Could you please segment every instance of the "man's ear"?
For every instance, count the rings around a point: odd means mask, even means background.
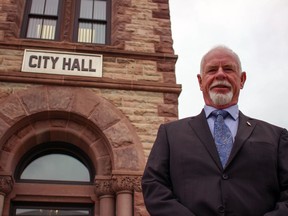
[[[202,87],[202,78],[200,74],[197,74],[198,82],[201,92],[203,88]]]
[[[244,70],[241,74],[241,81],[240,86],[242,90],[244,87],[244,85],[246,81],[246,73]]]

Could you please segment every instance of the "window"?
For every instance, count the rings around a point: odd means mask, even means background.
[[[28,38],[55,40],[56,38],[56,31],[58,20],[58,14],[59,0],[28,0],[26,6],[27,16],[23,23],[26,30],[25,33],[25,37]]]
[[[19,164],[15,174],[15,180],[25,182],[30,181],[37,182],[50,181],[68,183],[88,183],[93,182],[94,172],[91,163],[81,150],[74,146],[70,144],[58,142],[53,143],[43,144],[38,146],[23,157]]]
[[[84,43],[101,44],[105,44],[109,43],[110,15],[110,0],[75,0],[71,1],[57,0],[27,0],[22,26],[21,37],[26,38],[34,39],[57,40],[61,40],[65,37],[63,32],[71,32],[72,35],[68,36],[68,40],[74,40],[72,42]],[[60,22],[62,21],[67,23],[67,19],[71,21],[72,25],[63,25],[65,24]],[[68,9],[71,13],[65,13]]]
[[[23,171],[19,179],[32,180],[42,180],[69,181],[90,182],[90,175],[88,170],[83,163],[76,158],[64,153],[49,153],[36,159],[29,163],[27,167]]]
[[[79,9],[80,7],[78,22],[78,31],[77,40],[78,42],[93,43],[105,44],[106,42],[107,16],[107,2],[104,0],[80,0],[80,4]]]
[[[61,142],[49,142],[40,144],[28,151],[20,160],[15,170],[14,176],[19,188],[25,191],[33,191],[30,195],[24,199],[11,200],[11,207],[10,216],[50,216],[54,215],[61,216],[90,216],[94,215],[95,204],[84,191],[93,191],[94,186],[95,170],[90,158],[78,147],[69,143]],[[73,194],[69,194],[67,197],[62,194],[66,191],[73,191]],[[44,190],[40,194],[37,192],[40,188]]]
[[[93,209],[91,205],[83,204],[62,204],[40,203],[35,203],[31,204],[26,202],[17,202],[12,204],[12,210],[11,215],[14,216],[67,216],[92,216],[93,214]]]

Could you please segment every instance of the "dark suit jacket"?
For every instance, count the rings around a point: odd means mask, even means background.
[[[165,124],[160,126],[156,140],[150,154],[142,180],[142,186],[145,203],[148,210],[152,216],[214,216],[218,215],[233,216],[288,216],[288,131],[262,121],[249,118],[240,112],[238,130],[230,157],[225,168],[223,169],[203,110],[200,115]]]

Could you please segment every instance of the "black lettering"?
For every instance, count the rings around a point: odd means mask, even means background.
[[[63,63],[62,68],[64,71],[67,66],[67,70],[71,70],[71,58],[68,58],[66,61],[66,58],[63,58]]]
[[[38,63],[37,67],[40,68],[41,68],[42,57],[40,55],[38,59]]]
[[[37,66],[37,64],[32,62],[34,61],[32,60],[36,60],[39,58],[35,55],[31,55],[29,59],[29,67],[34,68],[38,67]]]
[[[52,55],[51,59],[52,65],[52,69],[55,69],[56,64],[59,58],[60,57],[55,57],[55,59]]]
[[[90,59],[89,62],[89,72],[96,72],[96,69],[94,68],[92,68],[92,62],[93,64],[92,59]]]
[[[88,68],[85,68],[85,59],[82,59],[81,70],[82,71],[88,71]]]
[[[71,69],[71,70],[78,69],[76,70],[80,71],[80,67],[79,60],[78,59],[74,59]]]
[[[44,63],[43,68],[47,69],[45,68],[47,68],[47,63],[50,58],[49,56],[43,56]]]

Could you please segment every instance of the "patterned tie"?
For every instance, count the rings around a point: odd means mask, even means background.
[[[227,125],[225,124],[224,120],[227,116],[229,114],[227,111],[223,110],[216,110],[212,112],[212,115],[216,116],[216,119],[214,123],[214,138],[221,162],[224,168],[229,157],[233,144],[233,137],[231,132]]]

